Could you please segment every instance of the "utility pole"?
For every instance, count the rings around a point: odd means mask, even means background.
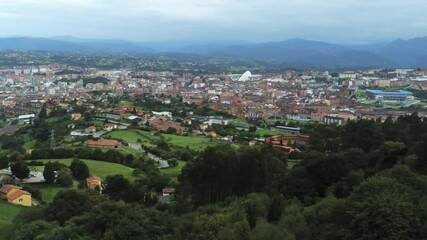
[[[51,133],[51,137],[50,135],[51,140],[50,149],[54,149],[55,147],[55,138],[54,131],[52,128]]]

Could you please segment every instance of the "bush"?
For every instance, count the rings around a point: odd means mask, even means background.
[[[81,160],[79,159],[73,159],[73,160],[70,166],[70,169],[74,177],[78,180],[82,180],[86,179],[90,175],[88,166]]]
[[[174,167],[178,165],[178,162],[176,158],[171,158],[173,159],[169,159],[167,160],[170,167]]]
[[[42,199],[42,192],[38,189],[31,188],[30,186],[26,185],[25,184],[22,188],[22,190],[26,191],[31,193],[32,197],[33,197],[37,199]]]
[[[137,177],[142,175],[143,171],[141,169],[137,168],[133,170],[132,175],[133,176]]]
[[[70,172],[66,169],[64,168],[58,172],[58,176],[57,181],[58,185],[62,187],[68,187],[72,186],[73,182]]]
[[[40,161],[36,161],[32,160],[33,161],[30,161],[26,164],[29,166],[44,166],[44,163]]]
[[[79,181],[78,185],[78,189],[87,189],[87,186],[86,181]]]

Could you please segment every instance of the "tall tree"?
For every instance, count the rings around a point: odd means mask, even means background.
[[[30,172],[30,170],[24,161],[20,160],[16,162],[11,166],[11,168],[12,174],[16,176],[17,178],[22,179],[27,178]]]
[[[106,180],[106,184],[107,186],[105,190],[105,193],[115,200],[123,200],[128,199],[132,196],[127,195],[130,193],[131,186],[128,180],[123,177],[123,175],[114,175],[112,176],[108,176]]]
[[[9,161],[7,157],[8,156],[2,155],[4,156],[0,156],[0,169],[3,169],[8,167],[9,165]]]
[[[42,119],[46,119],[47,117],[47,110],[46,103],[44,103],[39,113],[39,118]]]
[[[51,162],[49,162],[45,164],[43,174],[44,178],[47,183],[53,183],[55,180],[54,166],[53,165]]]
[[[82,180],[86,179],[90,175],[88,166],[81,160],[79,159],[73,159],[72,163],[70,165],[70,169],[74,177],[78,180]]]

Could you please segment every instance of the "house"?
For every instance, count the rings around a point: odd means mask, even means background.
[[[172,113],[170,112],[157,112],[153,111],[152,114],[159,117],[162,116],[170,118],[172,118]]]
[[[97,140],[91,140],[87,141],[87,146],[89,147],[106,148],[120,148],[122,144],[118,141],[116,140],[101,139]]]
[[[71,115],[71,119],[75,121],[77,121],[81,119],[81,114],[79,113],[75,113]]]
[[[85,129],[85,133],[92,134],[96,132],[96,127],[95,126],[91,126]]]
[[[86,179],[87,187],[92,190],[97,190],[97,187],[101,193],[102,191],[102,185],[101,178],[97,176],[91,176],[87,178]]]
[[[253,146],[257,144],[257,141],[256,140],[252,140],[249,142],[249,146]]]
[[[3,186],[0,189],[0,199],[7,199],[8,202],[14,204],[31,207],[30,206],[32,205],[31,193],[27,192],[28,191],[21,190],[21,188],[17,186],[8,184]]]
[[[348,122],[347,121],[346,119],[335,115],[336,116],[332,115],[327,115],[329,116],[325,116],[323,120],[324,123],[333,125],[335,125],[333,124],[342,126],[344,125]]]
[[[170,196],[174,195],[175,191],[175,188],[167,187],[165,188],[163,188],[162,191],[162,195],[165,196]]]
[[[117,125],[116,124],[112,124],[108,123],[103,126],[103,130],[108,131],[112,131],[112,130],[117,128]]]
[[[131,116],[126,117],[126,119],[131,121],[138,120],[138,121],[142,120],[142,118],[134,115],[129,115]]]
[[[28,114],[24,115],[19,115],[18,118],[18,123],[21,125],[34,123],[33,122],[36,116],[35,114]]]
[[[80,137],[85,137],[91,135],[87,133],[86,133],[82,130],[74,130],[76,131],[72,131],[70,134],[73,138]]]

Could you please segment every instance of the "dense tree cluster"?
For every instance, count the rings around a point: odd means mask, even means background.
[[[120,175],[107,177],[105,195],[100,195],[94,191],[69,191],[58,194],[52,203],[45,207],[27,210],[17,217],[14,235],[16,239],[167,239],[213,240],[238,239],[260,240],[275,239],[279,240],[380,239],[427,239],[427,121],[415,114],[394,119],[388,118],[383,121],[362,120],[349,122],[346,126],[315,125],[311,130],[310,141],[306,147],[307,151],[292,155],[299,162],[290,169],[287,157],[268,146],[237,146],[224,144],[208,147],[196,157],[189,159],[181,174],[175,200],[167,205],[160,203],[151,195],[152,191],[159,191],[169,183],[153,166],[142,166],[144,176],[132,183]]]
[[[253,192],[264,192],[271,193],[275,191],[284,177],[286,170],[286,162],[273,154],[275,150],[265,147],[242,147],[238,150],[230,145],[220,145],[213,147],[208,147],[198,158],[193,161],[188,162],[182,173],[180,181],[182,193],[191,195],[193,200],[196,205],[212,203],[224,200],[228,197],[233,196],[239,196]]]

